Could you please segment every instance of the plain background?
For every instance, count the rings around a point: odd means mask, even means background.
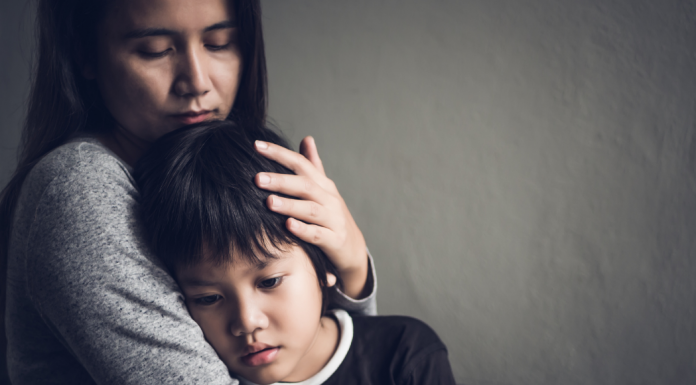
[[[696,169],[696,1],[667,0],[575,0],[367,1],[264,1],[263,5],[270,89],[270,113],[276,124],[296,143],[305,135],[314,135],[329,176],[333,178],[365,235],[377,267],[379,282],[378,306],[381,314],[407,314],[427,321],[447,344],[457,381],[468,384],[696,384]],[[31,13],[21,1],[3,1],[0,10],[0,184],[11,174],[27,90]]]

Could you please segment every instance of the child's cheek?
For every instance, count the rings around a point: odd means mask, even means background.
[[[212,346],[219,352],[220,344],[224,345],[226,340],[225,336],[227,335],[225,328],[226,328],[226,321],[211,309],[200,309],[200,306],[189,306],[189,312],[193,319],[199,326],[203,332],[205,337]]]

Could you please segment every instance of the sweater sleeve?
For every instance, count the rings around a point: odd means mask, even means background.
[[[329,291],[330,308],[341,308],[354,314],[369,315],[377,315],[376,297],[377,287],[377,283],[373,259],[368,249],[367,251],[368,261],[368,273],[366,286],[370,287],[370,294],[365,298],[358,300],[349,297],[338,289],[336,290]]]
[[[79,361],[97,384],[158,384],[175,383],[198,384],[236,384],[187,311],[177,285],[143,243],[137,216],[137,193],[127,172],[117,161],[101,162],[99,157],[82,160],[68,172],[52,181],[39,200],[27,239],[26,252],[27,287],[32,301],[43,320],[73,357]]]

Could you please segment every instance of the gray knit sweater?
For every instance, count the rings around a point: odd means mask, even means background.
[[[15,213],[8,260],[8,287],[6,317],[8,344],[8,368],[14,385],[30,384],[236,384],[194,321],[190,318],[177,285],[144,243],[138,216],[138,195],[129,167],[94,139],[83,138],[64,145],[53,151],[36,165],[25,181]],[[353,301],[338,293],[332,300],[335,305],[357,312],[374,314],[376,283],[371,272],[372,295],[365,300]]]

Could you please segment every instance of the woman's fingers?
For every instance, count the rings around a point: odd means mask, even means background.
[[[256,150],[262,155],[288,168],[298,175],[306,175],[313,179],[319,180],[318,179],[325,176],[306,158],[300,154],[275,144],[256,140],[255,145]]]
[[[256,141],[255,146],[258,152],[262,155],[281,164],[286,167],[292,170],[295,174],[308,177],[322,188],[331,193],[337,195],[336,185],[324,175],[323,167],[316,151],[316,146],[312,144],[311,146],[305,145],[310,156],[313,159],[314,163],[304,156],[281,146],[266,142],[260,141]],[[316,162],[321,168],[315,167]],[[266,188],[260,185],[258,187]]]
[[[305,176],[287,174],[267,173],[258,173],[255,178],[257,186],[263,189],[288,195],[303,199],[315,201],[320,204],[324,204],[333,196],[325,190],[311,179]]]
[[[312,163],[315,167],[321,174],[325,175],[323,164],[318,154],[318,152],[314,138],[309,135],[302,140],[300,144],[300,148],[299,152]]]
[[[313,201],[289,199],[274,195],[270,195],[267,200],[267,205],[272,211],[298,219],[302,221],[318,225],[329,229],[341,231],[345,227],[338,219],[342,217],[335,214],[331,210]]]
[[[315,245],[321,248],[324,248],[331,243],[331,232],[327,229],[320,226],[310,225],[293,218],[288,218],[286,222],[287,229],[304,241]]]
[[[289,216],[286,225],[288,230],[303,240],[320,247],[336,267],[343,281],[343,289],[345,294],[353,298],[362,298],[368,270],[368,261],[364,238],[339,193],[333,181],[326,177],[314,141],[309,137],[304,139],[301,145],[302,155],[275,144],[259,141],[255,143],[256,150],[262,155],[291,169],[297,175],[279,174],[264,172],[256,174],[255,183],[261,188],[298,198],[294,199],[272,196],[268,198],[267,205],[271,210]]]

